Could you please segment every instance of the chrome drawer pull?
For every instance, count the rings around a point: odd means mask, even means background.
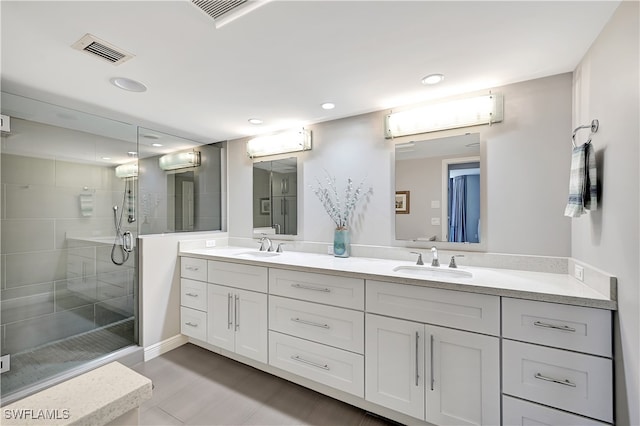
[[[307,360],[304,359],[297,355],[292,355],[291,358],[292,359],[296,361],[316,367],[322,369],[329,371],[330,369],[328,365],[326,364],[324,365]]]
[[[332,291],[328,288],[325,288],[321,287],[311,286],[296,283],[290,285],[295,288],[309,290],[323,292],[329,293]]]
[[[297,318],[291,318],[291,321],[304,324],[307,325],[318,327],[326,329],[330,329],[330,325],[326,324],[323,324],[305,320],[295,317]]]
[[[566,386],[575,387],[576,387],[576,384],[567,379],[563,380],[547,377],[539,373],[536,373],[534,377],[537,379],[551,382],[561,384]]]
[[[194,293],[186,293],[186,296],[195,297],[199,297],[199,295]]]
[[[187,270],[194,271],[198,271],[199,269],[199,267],[195,266],[186,266],[185,269]]]
[[[576,332],[576,329],[565,325],[556,325],[543,322],[539,321],[535,321],[533,326],[539,327],[555,329],[563,331],[572,332]]]
[[[232,314],[232,294],[230,293],[228,293],[228,329],[231,329],[233,322],[231,314]]]
[[[193,327],[198,327],[198,324],[193,323],[189,322],[186,322],[185,325]]]

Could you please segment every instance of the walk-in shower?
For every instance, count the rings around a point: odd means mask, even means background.
[[[3,93],[2,98],[2,114],[11,116],[11,132],[2,134],[1,156],[3,205],[2,214],[0,344],[3,366],[9,366],[0,376],[1,395],[3,404],[82,370],[113,359],[126,352],[130,358],[142,358],[142,350],[138,346],[138,289],[136,243],[136,177],[116,177],[116,165],[132,160],[126,152],[137,151],[137,127]]]

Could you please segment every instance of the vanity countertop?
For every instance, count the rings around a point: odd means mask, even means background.
[[[541,301],[613,310],[617,310],[617,301],[599,292],[567,274],[561,274],[481,267],[459,266],[459,270],[469,271],[474,275],[470,278],[451,277],[423,278],[406,272],[394,271],[394,267],[415,265],[416,262],[359,257],[339,258],[329,255],[291,251],[267,257],[251,254],[258,250],[244,247],[217,247],[215,248],[183,250],[178,254],[184,256],[293,270],[347,276],[358,278],[413,285]],[[441,268],[448,269],[445,261]]]

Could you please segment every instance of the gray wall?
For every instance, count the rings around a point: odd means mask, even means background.
[[[490,252],[558,256],[570,256],[570,221],[562,215],[567,198],[571,143],[571,73],[546,78],[495,88],[494,92],[504,93],[505,118],[502,123],[434,133],[432,137],[450,136],[467,132],[479,132],[484,146],[486,181],[483,186],[488,202],[486,246]],[[344,185],[348,176],[358,183],[363,179],[373,188],[373,195],[361,207],[352,228],[352,243],[374,245],[395,245],[394,176],[394,144],[411,141],[411,137],[397,138],[393,141],[384,139],[383,120],[387,110],[309,126],[313,133],[313,150],[297,154],[303,167],[298,174],[304,181],[298,186],[304,189],[298,226],[300,237],[307,241],[332,242],[334,226],[318,200],[307,188],[325,175],[325,170]],[[252,237],[252,193],[244,188],[252,188],[252,163],[244,151],[244,139],[229,142],[229,231],[231,237]]]
[[[599,209],[572,221],[571,249],[573,257],[618,276],[618,312],[615,330],[615,348],[617,425],[640,425],[640,297],[639,286],[640,280],[639,185],[639,143],[640,139],[639,120],[639,80],[640,76],[639,63],[639,2],[623,2],[574,72],[574,122],[575,126],[589,123],[594,118],[599,119],[600,127],[593,139],[599,170],[602,195]],[[580,133],[583,142],[588,133]]]

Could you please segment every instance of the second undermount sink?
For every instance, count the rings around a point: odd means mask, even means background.
[[[465,270],[443,267],[437,267],[413,265],[401,265],[393,268],[393,271],[417,276],[427,278],[470,278],[473,276],[471,272]]]
[[[259,251],[246,251],[248,252],[243,252],[238,254],[238,256],[249,257],[264,258],[273,257],[281,255],[282,254],[277,252]]]

